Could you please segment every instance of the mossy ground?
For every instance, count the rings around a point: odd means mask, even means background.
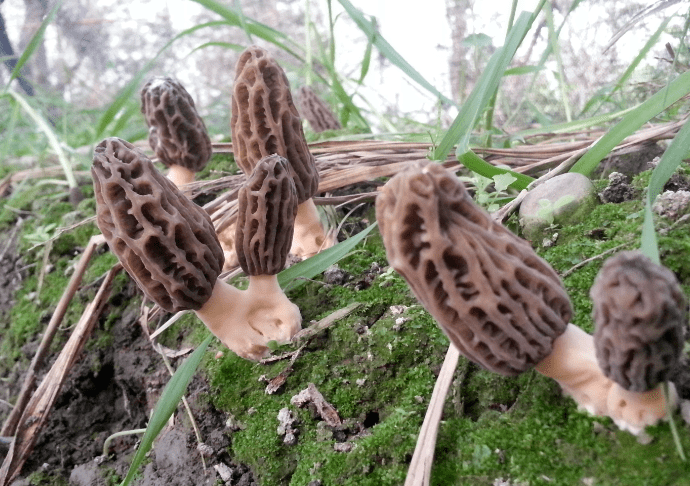
[[[219,360],[208,360],[206,370],[213,386],[212,402],[232,416],[239,429],[232,434],[231,457],[252,467],[260,485],[306,485],[317,479],[324,485],[402,485],[415,443],[448,342],[429,315],[415,301],[402,278],[382,271],[366,289],[359,289],[356,281],[374,265],[385,267],[387,260],[379,237],[373,237],[338,266],[355,277],[344,286],[332,286],[315,281],[288,295],[301,307],[306,323],[358,301],[364,305],[316,337],[296,360],[284,386],[274,395],[265,394],[266,383],[259,377],[271,379],[288,367],[286,360],[265,366],[241,360],[229,353]],[[523,485],[690,485],[690,464],[680,461],[667,423],[648,429],[653,443],[641,446],[632,435],[618,431],[609,419],[594,418],[578,411],[572,399],[563,396],[557,384],[532,371],[513,379],[492,374],[461,358],[446,405],[437,444],[432,480],[433,485],[493,485],[500,479]],[[640,201],[598,206],[583,223],[552,229],[559,234],[556,246],[537,251],[561,273],[581,262],[624,243],[629,250],[638,244],[642,219]],[[367,432],[356,438],[327,429],[316,414],[290,405],[290,398],[313,382],[353,431],[363,425]],[[604,259],[594,260],[570,273],[563,281],[574,304],[574,323],[592,332],[590,286]],[[690,274],[687,227],[680,225],[659,238],[663,262],[681,278],[687,291]],[[285,445],[276,431],[278,410],[288,406],[298,418],[299,437],[295,445]],[[335,443],[346,439],[356,446],[349,452],[336,452]],[[684,448],[690,449],[687,426],[679,419]],[[389,307],[395,305],[410,306],[402,315],[393,316]],[[644,187],[647,173],[638,177],[634,184]],[[394,323],[399,317],[406,319],[402,326]],[[277,350],[277,355],[293,348]]]
[[[449,340],[414,298],[402,278],[389,270],[380,237],[374,233],[338,265],[352,277],[343,285],[328,284],[319,276],[288,295],[301,308],[305,326],[355,302],[362,303],[354,312],[312,337],[291,366],[288,359],[265,365],[242,360],[227,351],[220,360],[210,357],[222,348],[217,342],[202,369],[212,386],[207,400],[227,413],[234,425],[228,453],[235,462],[249,465],[261,486],[322,484],[327,485],[402,485],[419,431]],[[577,411],[573,401],[563,396],[554,382],[532,372],[508,379],[485,371],[461,358],[445,408],[437,444],[432,483],[436,485],[494,485],[500,477],[514,485],[690,485],[690,465],[679,460],[667,424],[651,428],[652,444],[640,445],[632,435],[618,431],[609,420],[593,418]],[[17,193],[4,204],[33,214],[21,228],[19,249],[25,253],[23,265],[35,264],[17,294],[8,322],[1,324],[0,350],[9,366],[16,359],[26,359],[20,349],[40,334],[69,279],[68,270],[79,256],[74,247],[83,247],[97,228],[90,223],[56,239],[48,259],[55,269],[47,273],[40,294],[36,296],[38,268],[42,261],[41,248],[32,250],[26,236],[52,223],[62,227],[75,218],[93,215],[93,198],[87,187],[79,216],[56,190],[52,198],[39,198],[40,192],[32,188]],[[552,229],[559,234],[555,247],[538,250],[561,274],[580,262],[625,243],[632,249],[638,244],[642,218],[640,201],[597,206],[585,222]],[[677,274],[686,292],[690,289],[687,225],[658,221],[661,261]],[[574,304],[574,323],[591,332],[589,287],[604,260],[594,260],[569,274],[563,281]],[[95,255],[65,322],[74,323],[96,291],[95,281],[115,263],[115,258],[108,252]],[[290,399],[312,382],[343,419],[343,426],[330,429],[310,408],[300,409],[290,404]],[[161,339],[169,347],[200,342],[207,331],[192,314],[178,321]],[[297,444],[287,445],[277,433],[279,410],[287,406],[297,418]],[[105,317],[88,346],[109,346],[108,326],[118,318],[125,303],[111,300],[110,315]],[[207,171],[232,174],[236,169],[230,156],[215,156]],[[288,378],[276,394],[266,394],[266,381],[285,371]],[[0,222],[6,229],[17,223],[17,211],[5,208],[0,211]],[[686,450],[690,451],[687,425],[681,423],[681,437]],[[336,452],[336,444],[346,442],[354,446],[349,452]],[[647,172],[636,179],[636,187],[644,188]],[[297,349],[285,345],[273,353],[278,355]],[[407,306],[403,313],[394,315],[390,306]]]

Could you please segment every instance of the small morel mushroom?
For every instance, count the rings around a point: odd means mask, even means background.
[[[194,174],[204,168],[212,154],[212,145],[203,121],[197,112],[193,99],[179,81],[168,77],[157,77],[150,80],[141,90],[141,110],[149,127],[149,143],[159,160],[170,169],[168,176],[178,187],[194,181]]]
[[[293,229],[297,205],[297,196],[293,180],[290,174],[287,160],[275,153],[259,161],[239,193],[238,198],[239,209],[235,241],[237,246],[237,254],[240,265],[249,278],[249,286],[244,297],[248,305],[252,305],[252,313],[262,313],[264,322],[274,321],[276,330],[272,335],[278,335],[277,340],[287,342],[301,327],[301,316],[298,307],[289,301],[278,284],[277,275],[283,268],[292,242]]]
[[[210,219],[205,211],[187,199],[170,180],[160,174],[145,155],[127,142],[116,138],[107,138],[95,148],[92,170],[97,205],[97,223],[113,252],[147,297],[169,312],[192,310],[226,346],[241,356],[250,359],[258,359],[268,353],[267,343],[272,340],[282,341],[290,338],[300,327],[291,322],[287,328],[271,316],[267,319],[263,308],[266,304],[245,296],[249,292],[239,290],[217,279],[223,264],[223,255]]]
[[[686,300],[674,275],[671,271],[653,262],[638,251],[627,251],[610,258],[605,262],[596,279],[590,293],[594,305],[593,316],[596,326],[594,340],[598,362],[605,375],[615,382],[609,397],[609,409],[619,411],[613,417],[621,428],[638,427],[640,423],[651,423],[664,414],[664,403],[660,383],[666,381],[680,357],[683,348],[682,327],[687,321]],[[659,407],[652,415],[648,412],[651,406]]]
[[[298,92],[299,112],[304,116],[315,133],[319,133],[328,130],[338,130],[342,128],[340,123],[325,102],[308,86],[302,86]]]
[[[283,70],[266,50],[253,45],[243,52],[238,60],[232,100],[231,128],[234,154],[237,165],[248,175],[260,159],[273,154],[278,154],[288,160],[298,196],[298,207],[291,253],[305,259],[336,243],[334,235],[327,235],[321,222],[315,204],[311,198],[317,192],[319,179],[314,157],[308,149],[299,114],[294,105],[287,78]]]
[[[485,211],[474,203],[458,178],[435,163],[421,163],[395,176],[382,188],[376,202],[377,218],[390,265],[403,276],[419,300],[436,320],[462,354],[489,370],[506,375],[515,375],[532,368],[558,381],[564,391],[572,396],[580,406],[595,414],[610,415],[607,400],[613,382],[603,375],[597,364],[592,337],[569,322],[572,311],[567,294],[554,270],[532,250],[530,245],[493,220]]]

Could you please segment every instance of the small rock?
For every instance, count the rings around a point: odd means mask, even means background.
[[[690,192],[682,190],[674,192],[672,191],[667,191],[658,196],[652,208],[655,213],[673,220],[676,220],[687,213],[690,206]]]
[[[214,465],[214,468],[222,480],[227,483],[232,479],[233,471],[230,467],[223,463],[218,463],[220,464]]]
[[[295,445],[297,442],[297,429],[293,426],[296,421],[291,411],[286,406],[278,412],[277,418],[279,422],[279,426],[277,428],[277,433],[279,436],[283,436],[283,442],[288,445]]]
[[[690,400],[683,400],[680,405],[680,406],[681,415],[686,424],[690,425]]]
[[[323,276],[324,282],[330,285],[342,285],[349,280],[349,274],[343,270],[337,265],[333,265],[324,271]]]
[[[636,439],[638,444],[643,445],[647,445],[651,444],[654,440],[653,436],[649,435],[646,431],[642,430],[637,436]]]
[[[531,241],[536,241],[542,237],[545,229],[553,224],[561,224],[579,222],[588,214],[597,203],[594,186],[586,176],[576,173],[567,173],[556,176],[531,190],[522,202],[519,212],[520,223],[525,238]]]
[[[214,452],[212,447],[204,443],[199,443],[197,446],[197,450],[203,457],[208,458],[212,456],[213,456]]]
[[[361,378],[363,379],[357,379],[356,382],[357,386],[362,387],[366,382],[366,378]]]
[[[397,315],[401,314],[406,311],[409,307],[402,305],[394,305],[389,307],[392,315]]]
[[[337,452],[341,452],[345,453],[349,452],[353,450],[355,446],[355,444],[350,442],[344,442],[340,443],[335,443],[334,446],[334,450]]]

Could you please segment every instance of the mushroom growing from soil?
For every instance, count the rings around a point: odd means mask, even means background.
[[[564,391],[573,397],[580,406],[595,414],[617,416],[621,410],[611,408],[608,399],[613,383],[598,367],[592,337],[569,322],[572,312],[569,298],[555,271],[533,251],[530,245],[493,220],[484,210],[475,204],[458,178],[435,163],[421,163],[395,176],[381,189],[376,202],[377,218],[390,265],[404,277],[418,299],[436,320],[458,350],[468,358],[491,371],[507,375],[516,375],[531,368],[558,381]],[[655,411],[651,414],[658,419],[663,415]],[[638,404],[628,404],[635,410]],[[638,416],[636,409],[631,415]]]
[[[242,291],[217,279],[223,264],[223,254],[208,214],[185,197],[172,182],[158,172],[148,158],[128,142],[115,138],[107,138],[95,148],[92,170],[97,207],[97,222],[110,248],[147,297],[169,312],[192,310],[227,347],[244,358],[258,359],[268,353],[267,342],[288,340],[299,328],[299,323],[294,324],[296,308],[289,308],[291,322],[285,323],[274,316],[267,316],[265,309],[274,305],[251,296],[251,291]],[[271,199],[267,206],[280,207],[281,203]],[[270,242],[261,247],[270,254]],[[275,198],[274,194],[267,194],[267,198]]]
[[[179,81],[168,77],[158,77],[151,79],[141,90],[141,110],[149,127],[149,144],[160,161],[169,168],[168,176],[178,187],[194,181],[196,173],[203,169],[212,155],[212,145],[205,126],[195,107],[193,99]]]
[[[335,235],[326,234],[312,197],[317,192],[319,179],[314,157],[310,152],[304,135],[300,116],[294,105],[287,78],[283,70],[265,49],[252,45],[240,55],[236,68],[236,75],[232,98],[231,129],[235,161],[245,174],[250,174],[257,162],[266,156],[277,154],[287,159],[293,176],[298,198],[298,207],[291,253],[303,258],[307,258],[335,244]]]
[[[656,416],[664,413],[661,383],[667,381],[682,352],[683,346],[682,326],[687,322],[686,300],[673,272],[655,263],[638,251],[626,251],[608,259],[598,274],[590,293],[594,305],[593,316],[596,326],[594,338],[597,359],[605,375],[615,382],[609,395],[609,410],[619,410],[621,414],[612,417],[623,429],[628,424],[654,422]],[[647,405],[660,407],[651,417],[641,416],[629,416],[630,411],[638,410],[642,414],[647,414]],[[640,402],[646,406],[629,407],[621,405]]]

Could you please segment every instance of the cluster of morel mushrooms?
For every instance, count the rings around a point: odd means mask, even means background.
[[[268,341],[288,342],[301,326],[300,310],[283,294],[276,277],[290,252],[305,258],[335,243],[335,237],[325,233],[311,197],[317,192],[319,176],[283,71],[262,47],[247,48],[238,61],[232,103],[231,128],[235,159],[247,178],[238,196],[238,222],[231,233],[217,235],[207,213],[180,193],[177,186],[190,182],[211,156],[211,143],[191,97],[175,79],[155,78],[142,89],[142,110],[150,128],[149,141],[159,161],[171,168],[167,178],[160,174],[147,156],[126,141],[109,137],[95,148],[92,171],[98,207],[97,223],[113,252],[147,297],[169,312],[192,310],[225,345],[243,358],[258,359],[268,354]],[[571,303],[555,271],[533,251],[530,244],[511,233],[474,203],[457,176],[430,162],[409,167],[382,186],[375,209],[390,264],[400,273],[462,354],[489,370],[513,376],[532,368],[558,381],[563,389],[590,413],[611,417],[619,426],[635,433],[665,416],[665,402],[661,387],[679,358],[682,347],[682,328],[686,320],[686,302],[673,273],[635,252],[622,253],[606,262],[591,291],[597,329],[593,337],[571,324]],[[249,289],[241,291],[218,278],[226,260],[235,258],[249,277]],[[675,404],[676,394],[671,385],[671,399]]]

